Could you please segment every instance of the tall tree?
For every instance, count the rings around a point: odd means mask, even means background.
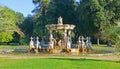
[[[45,34],[46,30],[45,29],[45,25],[53,23],[57,23],[57,19],[59,16],[63,17],[63,21],[67,23],[75,23],[75,20],[73,19],[77,18],[75,16],[75,12],[77,5],[75,1],[76,0],[53,0],[49,1],[47,0],[48,2],[44,8],[39,8],[39,12],[37,12],[35,18],[36,16],[36,23],[34,31],[34,34],[35,32],[37,36],[38,34],[42,36],[43,35]],[[45,4],[42,2],[44,1],[41,0],[41,2],[36,2],[39,3],[39,4],[42,3],[44,4],[41,4],[41,5]],[[44,12],[43,14],[43,10],[45,10]],[[41,6],[39,6],[41,7],[43,7]]]
[[[84,0],[80,1],[77,13],[78,15],[78,19],[79,21],[77,26],[81,26],[80,25],[84,27],[78,28],[79,29],[82,31],[82,34],[87,35],[89,35],[102,40],[107,40],[106,38],[108,35],[103,34],[108,32],[104,32],[108,29],[113,27],[111,26],[119,26],[117,25],[119,22],[120,17],[119,14],[120,10],[119,12],[120,1],[118,0]]]
[[[4,7],[0,6],[0,42],[7,42],[12,41],[14,32],[16,32],[20,34],[20,35],[24,35],[22,31],[20,29],[16,24],[16,15],[14,11],[6,7]]]
[[[79,20],[78,27],[80,25],[84,26],[80,29],[82,29],[81,32],[82,30],[82,34],[89,36],[96,36],[94,37],[98,38],[98,46],[99,44],[99,39],[102,35],[102,33],[101,33],[108,24],[107,25],[108,22],[106,20],[104,11],[104,7],[101,6],[98,0],[89,0],[85,1],[87,0],[82,0],[80,3],[79,7],[78,8],[78,13],[79,17],[78,15],[79,19],[77,20]]]
[[[21,26],[24,22],[25,18],[23,14],[19,12],[16,12],[16,25],[23,31],[21,28]],[[14,40],[13,38],[12,42],[19,43],[20,36],[16,31],[13,36],[14,36]]]
[[[23,22],[25,19],[24,15],[22,13],[18,12],[16,12],[17,24],[18,25],[20,26]]]

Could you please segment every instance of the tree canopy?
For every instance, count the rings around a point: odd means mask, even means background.
[[[13,40],[13,36],[14,32],[16,32],[20,34],[21,35],[23,35],[22,31],[20,29],[16,24],[16,13],[12,10],[7,7],[4,7],[0,6],[0,42],[9,42]]]

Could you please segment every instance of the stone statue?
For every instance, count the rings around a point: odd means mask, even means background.
[[[85,43],[83,39],[81,42],[82,43],[82,47],[85,47]]]
[[[63,23],[61,15],[58,19],[58,24],[60,25],[64,24]]]
[[[82,45],[81,40],[79,35],[78,42],[78,47],[81,47]]]
[[[68,36],[71,37],[71,31],[69,29],[68,34]]]
[[[84,37],[83,36],[79,36],[78,41],[78,47],[80,47],[80,48],[85,46]]]
[[[71,48],[71,39],[68,35],[67,39],[67,43],[66,44],[67,48]]]
[[[31,36],[30,40],[31,38],[30,43],[30,48],[35,48],[34,45],[33,38]]]
[[[53,39],[53,35],[51,33],[50,35],[50,39]]]
[[[41,48],[39,40],[39,37],[36,37],[36,48],[39,48],[37,47]]]
[[[87,48],[91,48],[92,44],[93,43],[89,40],[92,38],[88,37],[87,38],[86,44]]]
[[[86,46],[85,45],[84,38],[85,37],[81,36],[81,39],[82,47]]]
[[[52,38],[49,43],[50,48],[53,48],[54,46],[54,42]]]
[[[62,45],[62,41],[60,39],[58,42],[58,46],[61,46]]]
[[[43,38],[42,39],[40,45],[43,46],[45,46],[45,42]]]

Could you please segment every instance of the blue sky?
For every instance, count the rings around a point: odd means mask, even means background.
[[[35,6],[32,2],[32,0],[0,0],[0,5],[9,7],[11,9],[17,12],[21,12],[21,13],[25,15],[23,16],[27,16],[29,14],[33,14],[31,12],[35,7]],[[79,0],[77,0],[77,1],[78,1]]]
[[[33,14],[31,12],[35,7],[33,3],[32,4],[32,0],[0,0],[0,5],[5,6],[6,6],[17,12],[20,12],[24,14],[24,16],[27,16],[29,14]]]

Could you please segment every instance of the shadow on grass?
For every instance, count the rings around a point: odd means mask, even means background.
[[[76,61],[83,61],[81,62],[86,61],[98,61],[96,62],[100,61],[105,62],[109,62],[120,63],[120,59],[119,61],[113,60],[104,60],[92,59],[80,58],[79,59],[75,58],[48,58],[46,59],[50,59],[63,60]]]

